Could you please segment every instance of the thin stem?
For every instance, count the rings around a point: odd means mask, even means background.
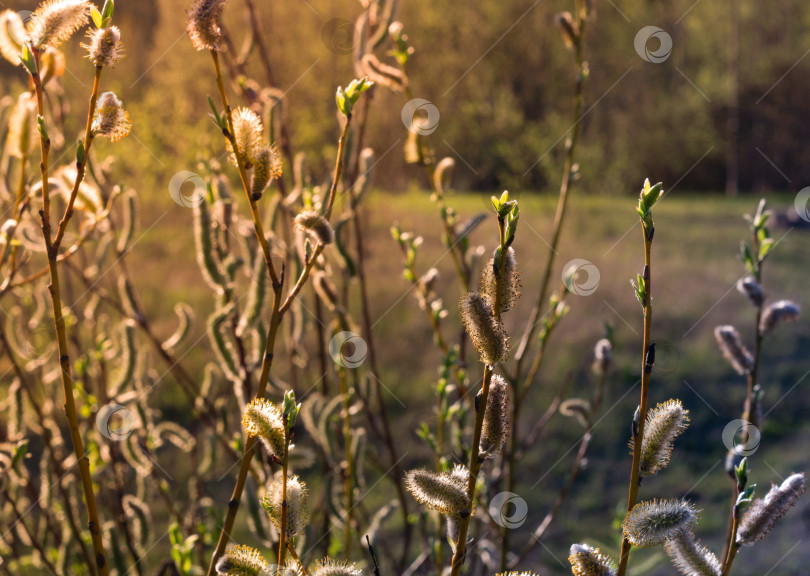
[[[572,171],[575,161],[575,154],[579,140],[581,128],[581,118],[583,103],[583,87],[585,76],[585,65],[583,51],[586,20],[580,17],[581,10],[577,9],[577,17],[580,33],[579,38],[575,45],[575,53],[577,72],[574,93],[573,123],[571,139],[567,147],[567,151],[559,194],[548,257],[544,271],[536,304],[516,354],[515,381],[519,381],[521,376],[521,370],[527,349],[538,327],[548,290],[555,258],[564,222],[571,183],[573,178]],[[578,6],[581,0],[577,0]]]
[[[60,370],[65,400],[64,408],[68,422],[72,444],[78,464],[88,517],[88,527],[91,537],[95,554],[95,567],[100,576],[107,576],[109,571],[100,530],[101,526],[97,510],[90,466],[79,427],[77,412],[73,392],[73,384],[68,350],[65,320],[62,313],[61,293],[57,263],[58,245],[54,245],[51,233],[50,210],[49,163],[50,141],[44,134],[40,132],[40,148],[41,156],[40,169],[42,181],[42,202],[41,219],[51,281],[48,288],[51,297],[59,357]],[[38,72],[32,76],[35,88],[39,116],[44,118],[44,95],[41,81]],[[39,69],[39,52],[34,50],[34,55]]]
[[[469,475],[468,479],[467,496],[472,506],[475,495],[475,486],[482,462],[479,457],[479,448],[484,416],[493,370],[488,364],[485,368],[479,408],[476,413],[476,418],[472,445],[470,452]],[[459,534],[452,560],[451,569],[451,576],[459,576],[466,554],[466,546],[467,534],[472,514],[459,521]]]
[[[399,245],[403,253],[405,266],[413,279],[411,283],[414,288],[426,304],[424,309],[434,333],[434,341],[436,345],[441,351],[445,359],[450,353],[450,348],[441,330],[441,326],[438,318],[434,315],[429,306],[429,294],[427,289],[418,280],[419,276],[416,269],[415,265],[409,261],[407,254],[407,248],[403,245]],[[466,385],[466,378],[465,373],[458,361],[453,364],[453,370],[459,390],[460,397],[469,397]],[[475,398],[470,398],[471,406]]]
[[[549,287],[554,262],[564,222],[572,178],[572,170],[575,163],[575,155],[580,136],[583,101],[583,87],[585,78],[584,43],[586,21],[582,16],[581,0],[576,0],[576,15],[579,33],[575,43],[575,58],[577,75],[574,88],[573,124],[571,140],[568,144],[552,232],[552,238],[537,300],[516,353],[514,375],[512,383],[525,397],[541,364],[545,346],[545,342],[538,348],[532,365],[524,380],[522,370],[527,350],[541,321]],[[515,451],[517,434],[513,434],[513,439],[509,459],[509,489],[512,490],[515,484]],[[509,544],[511,530],[505,527],[501,545],[500,562],[504,570]],[[513,426],[517,431],[520,401],[514,403]],[[522,380],[524,386],[518,386]]]
[[[725,558],[723,567],[722,576],[728,576],[733,562],[740,547],[736,543],[736,537],[739,525],[739,515],[735,508],[730,544],[727,557]]]
[[[728,556],[730,548],[734,542],[735,534],[734,535],[735,513],[736,505],[739,494],[739,488],[736,479],[734,479],[734,484],[732,492],[732,497],[727,529],[724,540],[724,548],[721,557],[724,561]]]
[[[475,496],[475,487],[479,471],[483,463],[480,457],[480,442],[491,380],[494,372],[494,365],[485,365],[480,401],[476,406],[476,417],[472,444],[470,451],[469,471],[467,493],[468,499],[472,508]],[[451,563],[451,576],[459,576],[466,554],[466,543],[469,526],[472,519],[472,513],[459,521],[459,533],[454,554]],[[498,219],[500,244],[503,254],[500,264],[500,270],[496,277],[495,297],[493,305],[493,314],[499,319],[501,315],[501,304],[500,299],[506,261],[505,230],[505,221],[500,215]]]
[[[282,458],[282,493],[281,514],[279,530],[279,541],[278,564],[277,574],[281,574],[285,563],[285,557],[287,549],[287,541],[286,537],[287,529],[288,509],[287,490],[288,459],[291,436],[288,424],[288,416],[284,415],[285,436],[284,444],[284,452]]]
[[[323,216],[328,220],[330,219],[337,191],[344,168],[343,158],[345,153],[345,146],[352,120],[352,113],[346,114],[346,121],[338,141],[337,159],[332,182],[329,193],[326,209]]]
[[[228,503],[228,509],[208,571],[208,576],[214,576],[216,563],[224,552],[230,539],[230,535],[237,515],[251,462],[254,456],[256,437],[250,437],[245,440],[240,466],[232,495]],[[274,356],[275,342],[281,320],[280,308],[282,296],[280,284],[276,290],[274,287],[274,298],[268,335],[256,397],[261,398],[265,395]]]
[[[344,471],[344,492],[346,512],[343,519],[344,527],[344,544],[343,553],[346,560],[350,558],[352,519],[352,512],[354,505],[353,501],[354,489],[354,462],[351,447],[351,427],[350,400],[348,390],[346,368],[340,366],[339,375],[340,392],[343,398],[343,404],[342,408],[343,422],[342,431],[346,463],[346,467]]]
[[[230,142],[233,148],[241,181],[248,201],[253,219],[255,234],[261,246],[268,272],[274,287],[280,282],[272,261],[270,247],[265,235],[257,204],[251,195],[251,188],[245,166],[244,161],[236,151],[235,137],[233,124],[232,113],[225,90],[217,50],[211,50],[216,74],[216,79],[222,105],[224,109],[228,124],[228,131],[225,135]]]
[[[77,175],[63,216],[58,226],[56,236],[53,242],[54,250],[58,251],[65,233],[68,224],[73,214],[73,208],[78,194],[79,188],[84,176],[89,156],[90,149],[93,143],[92,126],[93,117],[96,109],[101,73],[103,68],[97,65],[95,73],[93,86],[89,104],[89,109],[87,119],[84,142],[84,156],[81,162],[77,162]]]
[[[651,256],[652,233],[648,233],[646,226],[642,222],[642,233],[644,238],[645,254],[644,280],[646,297],[644,304],[644,325],[642,355],[641,399],[640,397],[638,424],[634,439],[633,457],[628,499],[627,512],[631,511],[637,501],[640,482],[640,468],[641,450],[647,411],[647,401],[652,369],[652,364],[648,363],[650,351],[650,343],[652,319]],[[616,576],[622,576],[626,573],[631,545],[626,536],[622,542],[619,566]]]
[[[245,169],[241,159],[236,155],[241,179],[251,210],[256,235],[262,247],[274,295],[261,371],[256,393],[256,398],[261,398],[265,395],[273,363],[276,340],[283,314],[282,303],[286,306],[283,311],[287,311],[292,301],[286,302],[283,295],[284,269],[282,268],[280,278],[276,273],[271,257],[269,245],[264,233],[256,202],[252,199]],[[208,576],[214,576],[217,559],[225,552],[235,521],[255,450],[256,438],[252,437],[246,439],[234,489],[228,504],[228,510],[207,572]],[[351,119],[349,115],[339,140],[334,179],[330,192],[327,209],[325,216],[329,219],[338,184],[343,168],[343,153]],[[230,133],[224,135],[233,143],[232,117],[224,87],[217,52],[211,51],[217,78],[217,83],[221,99],[228,121]],[[311,269],[311,264],[302,274],[301,285],[298,290],[291,293],[292,298],[296,297]]]
[[[754,388],[757,383],[763,339],[763,336],[759,328],[764,304],[760,302],[756,307],[754,330],[755,334],[755,341],[752,366],[747,377],[747,391],[743,409],[742,420],[755,426],[759,425],[753,403]],[[736,477],[731,476],[733,497],[732,506],[727,525],[724,549],[722,553],[723,558],[727,557],[733,540],[732,536],[734,521],[734,513],[737,497],[739,493]],[[761,284],[762,278],[762,260],[756,258],[754,273],[756,281]],[[752,231],[753,253],[759,254],[759,241],[756,232]],[[743,432],[748,435],[747,423]],[[749,436],[745,436],[746,442]]]
[[[300,559],[294,547],[291,542],[288,542],[286,548],[287,552],[294,561],[299,565],[301,572],[304,576],[310,576],[306,568]]]

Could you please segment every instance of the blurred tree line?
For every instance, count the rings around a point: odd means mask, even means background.
[[[580,189],[595,194],[624,194],[644,174],[684,189],[720,191],[725,188],[729,163],[738,165],[740,190],[799,189],[810,179],[810,122],[810,101],[806,98],[810,48],[810,5],[800,0],[718,2],[626,0],[620,3],[598,0],[589,26],[587,56],[590,65],[581,148]],[[568,2],[477,0],[473,4],[442,0],[400,0],[398,17],[416,50],[407,68],[413,96],[434,102],[441,114],[438,129],[427,140],[438,156],[455,156],[457,189],[556,190],[566,137],[572,125],[570,58],[553,23],[554,13],[568,8]],[[206,95],[215,92],[207,58],[194,56],[185,35],[185,3],[174,0],[119,0],[117,11],[128,55],[107,86],[123,94],[133,118],[135,138],[118,166],[141,191],[163,190],[174,172],[194,168],[198,153],[222,152],[219,138],[207,117]],[[352,65],[350,28],[362,7],[354,0],[257,0],[277,87],[284,93],[284,113],[294,151],[306,151],[315,178],[327,178],[338,130],[333,99],[335,87],[355,76]],[[399,114],[407,99],[379,86],[374,95],[367,145],[374,147],[380,160],[376,184],[387,189],[402,189],[422,181],[423,173],[404,163],[403,148],[407,133]],[[662,63],[645,62],[634,49],[635,35],[645,26],[658,26],[672,38],[672,54]],[[250,27],[243,0],[230,0],[225,17],[236,53],[246,48]],[[90,66],[68,72],[63,80],[66,104],[80,107],[93,74]],[[250,55],[242,82],[265,84],[266,79],[257,54]],[[4,86],[23,79],[4,63],[1,70]],[[11,3],[14,10],[30,9],[28,1]],[[657,40],[650,39],[647,48],[657,50]]]

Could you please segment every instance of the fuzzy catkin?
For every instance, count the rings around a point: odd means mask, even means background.
[[[575,418],[583,427],[588,427],[591,416],[592,405],[587,400],[580,398],[571,398],[564,401],[560,404],[559,411],[563,416]]]
[[[254,168],[251,183],[251,197],[255,202],[260,198],[263,192],[270,182],[280,177],[282,173],[282,162],[281,157],[277,149],[274,147],[263,147],[258,154],[254,164]]]
[[[445,515],[460,518],[469,517],[471,510],[471,504],[467,492],[467,476],[465,467],[457,466],[452,472],[438,473],[422,469],[410,470],[405,477],[406,486],[416,500],[430,509],[436,510]]]
[[[461,300],[459,304],[462,322],[474,346],[479,353],[481,362],[492,365],[504,360],[509,356],[509,338],[500,319],[493,314],[492,309],[481,295],[475,292],[468,292]]]
[[[563,12],[555,15],[554,22],[560,31],[566,47],[571,48],[578,40],[579,36],[578,27],[573,18],[570,12]]]
[[[256,112],[249,108],[241,106],[232,112],[233,134],[233,142],[228,144],[232,154],[231,162],[238,165],[237,158],[244,163],[254,164],[265,149],[262,139],[263,131],[263,125],[261,119]]]
[[[452,551],[454,554],[457,547],[460,530],[459,519],[452,516],[446,516],[446,537],[451,546]]]
[[[659,545],[685,532],[691,531],[697,522],[697,511],[688,501],[673,499],[662,499],[637,503],[627,515],[623,523],[623,534],[635,547],[645,547]]]
[[[180,302],[175,305],[174,309],[175,313],[178,318],[178,326],[169,338],[163,342],[162,347],[165,349],[170,350],[182,342],[188,334],[193,316],[193,309],[187,304]]]
[[[753,368],[753,357],[744,345],[736,328],[730,325],[723,325],[715,328],[714,333],[719,347],[724,357],[740,375],[746,374]]]
[[[760,334],[765,334],[771,331],[779,325],[788,322],[797,321],[800,315],[800,307],[795,303],[788,300],[781,300],[767,306],[762,315],[759,328]]]
[[[111,26],[106,28],[96,29],[88,32],[89,42],[81,46],[88,51],[88,58],[96,67],[113,66],[123,58],[123,45],[120,41],[121,34],[118,26]]]
[[[722,569],[720,563],[714,553],[700,543],[691,532],[685,532],[664,543],[664,549],[673,564],[683,576],[720,576]]]
[[[500,284],[500,291],[497,290],[497,280],[500,273],[495,264],[495,258],[491,259],[484,267],[480,281],[480,292],[488,305],[495,310],[496,293],[501,312],[506,312],[512,309],[521,295],[520,290],[522,286],[520,275],[517,271],[517,265],[513,250],[510,246],[506,253],[503,274]]]
[[[228,285],[222,268],[222,264],[214,247],[213,240],[213,225],[209,206],[206,200],[193,205],[194,234],[197,260],[204,277],[209,286],[219,293],[224,293]]]
[[[737,290],[748,298],[754,306],[758,307],[761,306],[764,300],[764,295],[761,285],[751,276],[746,276],[738,281],[736,285]]]
[[[482,427],[479,451],[485,458],[492,457],[500,453],[504,444],[509,438],[512,426],[511,419],[512,391],[505,379],[498,375],[492,375]]]
[[[268,400],[261,398],[254,398],[246,407],[243,414],[242,423],[246,434],[250,437],[259,437],[269,453],[279,459],[283,457],[285,446],[285,431],[282,412],[280,408]]]
[[[30,41],[36,47],[47,45],[55,48],[68,39],[77,31],[87,23],[91,7],[91,3],[87,0],[47,0],[38,7],[33,13],[27,28]]]
[[[585,544],[575,544],[570,547],[569,561],[572,567],[572,574],[575,576],[614,576],[616,573],[616,567],[615,562],[611,557],[601,553],[598,548],[594,548]]]
[[[134,373],[137,357],[137,352],[135,346],[135,333],[137,325],[134,320],[130,319],[123,323],[121,330],[119,349],[117,356],[120,368],[110,384],[111,393],[114,395],[123,391],[132,379]]]
[[[317,562],[315,569],[311,572],[312,576],[363,576],[363,571],[355,566],[355,564],[342,561],[333,560],[329,558],[326,558]]]
[[[312,241],[318,244],[327,245],[334,242],[334,231],[331,225],[325,217],[315,211],[304,211],[296,216],[295,221],[295,225],[301,230],[307,234]]]
[[[768,534],[778,520],[784,516],[806,490],[804,473],[794,473],[786,479],[778,486],[774,485],[764,498],[755,500],[744,514],[740,522],[736,539],[737,544],[749,546],[762,539]]]
[[[113,92],[105,92],[98,98],[98,104],[91,127],[94,134],[109,137],[113,142],[117,142],[128,135],[131,129],[131,124],[128,113],[123,108],[122,102],[118,98]]]
[[[36,100],[30,92],[22,92],[18,98],[8,120],[8,130],[6,144],[6,149],[9,155],[18,158],[28,156],[37,141]]]
[[[63,76],[66,69],[66,60],[64,54],[59,50],[49,46],[45,46],[40,56],[40,76],[43,85],[47,84],[51,78]]]
[[[602,338],[596,344],[594,350],[594,370],[601,375],[607,372],[612,362],[612,343],[606,338]]]
[[[325,273],[320,270],[313,275],[313,287],[317,295],[330,311],[334,311],[338,305],[338,299],[336,289]]]
[[[644,435],[641,447],[640,474],[644,476],[652,476],[665,467],[669,462],[673,449],[675,440],[688,426],[689,421],[688,410],[684,409],[680,401],[672,399],[660,404],[648,412],[644,429]],[[630,447],[632,448],[634,443],[631,438]]]
[[[303,533],[309,521],[310,513],[307,497],[307,485],[296,475],[287,478],[286,493],[287,504],[286,535],[289,538]],[[279,530],[281,526],[282,503],[283,499],[282,488],[283,477],[279,471],[267,486],[265,495],[261,502],[274,526]]]
[[[20,55],[22,44],[26,39],[26,30],[22,19],[18,13],[11,10],[5,10],[0,15],[0,54],[13,65],[20,65]]]
[[[219,50],[222,37],[220,26],[220,17],[227,0],[197,0],[188,11],[187,24],[187,32],[194,48],[199,51],[204,50]]]
[[[240,336],[246,333],[249,328],[255,325],[261,313],[267,290],[268,284],[268,277],[265,272],[266,264],[262,250],[257,250],[254,259],[251,272],[251,284],[248,295],[246,306],[238,324],[236,333]]]
[[[263,576],[263,570],[267,567],[267,563],[259,551],[251,547],[239,545],[230,548],[225,553],[218,561],[216,565],[217,573],[228,576]]]

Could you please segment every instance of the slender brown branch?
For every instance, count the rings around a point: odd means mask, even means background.
[[[757,383],[763,339],[763,335],[759,329],[764,302],[760,301],[756,305],[755,322],[754,326],[755,338],[752,367],[747,376],[747,390],[743,409],[742,420],[756,427],[760,424],[757,420],[757,414],[753,404],[754,388]],[[733,535],[736,499],[739,493],[737,481],[731,473],[733,499],[726,530],[724,547],[721,558],[726,558],[729,553]],[[754,266],[754,275],[757,282],[761,284],[762,280],[762,271],[763,261],[757,257]],[[752,231],[753,253],[759,255],[759,239],[755,231]],[[743,431],[748,434],[747,423]]]
[[[69,426],[72,444],[78,463],[88,516],[88,527],[91,537],[95,554],[95,567],[100,576],[107,576],[109,572],[101,534],[101,526],[97,510],[90,466],[79,427],[77,412],[74,398],[70,362],[67,346],[66,326],[62,311],[61,295],[57,261],[58,245],[54,245],[51,232],[50,212],[49,160],[50,142],[45,133],[40,132],[40,146],[41,156],[40,169],[42,180],[42,208],[41,212],[42,228],[48,260],[51,281],[48,287],[52,303],[54,323],[56,332],[61,376],[65,400],[64,407]],[[32,76],[35,88],[39,116],[44,118],[44,93],[38,72]],[[34,49],[34,55],[39,69],[39,53]]]
[[[552,232],[552,237],[536,303],[531,314],[522,338],[515,355],[515,366],[512,381],[513,386],[525,397],[541,364],[545,346],[545,340],[538,349],[528,374],[523,378],[522,370],[527,351],[541,322],[549,287],[553,267],[564,223],[570,189],[573,177],[572,171],[575,163],[575,156],[581,130],[581,119],[583,104],[583,88],[587,63],[584,59],[584,44],[586,20],[583,16],[584,6],[582,0],[575,0],[575,14],[579,33],[574,42],[576,73],[573,101],[573,122],[571,140],[566,143],[567,149]],[[513,438],[508,461],[509,490],[513,489],[515,481],[515,458],[516,442]],[[511,531],[505,528],[502,540],[500,557],[501,569],[505,569]],[[517,429],[519,422],[519,407],[522,401],[514,402],[513,426]]]
[[[287,550],[287,537],[286,539],[288,514],[287,487],[288,461],[291,436],[288,424],[288,415],[284,415],[284,422],[285,427],[284,438],[284,453],[282,457],[282,493],[281,514],[279,530],[279,541],[278,564],[277,574],[280,574],[285,564],[285,557]]]
[[[732,565],[740,546],[735,542],[739,524],[739,514],[735,505],[733,516],[734,516],[733,520],[731,536],[728,548],[728,554],[724,559],[722,576],[728,576]]]
[[[480,442],[491,380],[494,372],[494,365],[485,365],[482,388],[475,412],[476,416],[472,443],[470,451],[469,470],[467,494],[471,509],[474,502],[476,481],[483,463],[480,452]],[[472,513],[459,521],[459,533],[451,563],[451,576],[459,576],[466,554],[466,543],[469,526],[472,519]],[[493,307],[493,313],[497,318],[501,318],[501,288],[505,273],[506,256],[501,258],[499,273],[496,276],[495,296]],[[505,221],[500,215],[498,219],[499,229],[500,245],[505,254],[506,248]]]
[[[575,46],[576,71],[577,75],[575,83],[574,93],[573,122],[571,139],[567,146],[567,151],[552,232],[552,238],[536,304],[534,308],[515,356],[516,361],[514,382],[521,381],[521,370],[527,349],[535,333],[541,318],[541,312],[544,308],[555,258],[557,252],[566,213],[569,193],[573,177],[572,170],[574,166],[576,152],[581,130],[581,119],[583,103],[583,87],[585,78],[584,43],[586,20],[580,16],[582,12],[580,5],[583,0],[576,0],[577,8],[576,13],[580,33]]]
[[[280,282],[272,260],[269,244],[265,235],[257,204],[251,195],[251,189],[243,159],[238,154],[234,153],[237,163],[238,170],[243,187],[246,194],[253,219],[255,234],[261,246],[269,275],[275,288]],[[232,111],[227,98],[219,62],[219,58],[217,50],[211,50],[212,57],[216,74],[216,79],[222,105],[225,111],[229,131],[225,135],[233,147],[234,151],[236,150]]]
[[[631,511],[637,502],[640,480],[640,471],[641,449],[647,412],[647,402],[652,369],[651,347],[650,343],[652,320],[651,253],[652,234],[648,234],[646,226],[642,225],[642,233],[644,238],[645,254],[645,264],[643,276],[646,296],[644,303],[644,324],[642,354],[641,394],[639,407],[637,428],[634,432],[634,445],[631,475],[628,497],[627,512]],[[617,576],[622,576],[626,573],[631,545],[629,540],[625,537],[622,542],[620,558]]]
[[[93,87],[89,103],[89,107],[84,142],[84,156],[80,162],[77,162],[77,175],[63,216],[58,226],[56,236],[53,242],[54,251],[58,251],[65,233],[68,224],[73,215],[73,209],[78,193],[80,185],[83,180],[91,147],[93,142],[92,132],[91,128],[96,107],[101,74],[103,67],[97,66],[95,72]]]
[[[250,193],[250,188],[244,165],[237,154],[237,161],[242,182],[251,209],[256,235],[262,247],[274,294],[271,314],[262,366],[256,393],[256,397],[261,398],[265,395],[273,363],[276,340],[283,315],[281,311],[283,299],[284,269],[277,275],[271,259],[269,244],[264,234],[258,208]],[[250,465],[254,455],[256,437],[246,438],[243,448],[243,453],[233,492],[228,504],[228,510],[207,572],[208,576],[214,576],[217,559],[225,552],[230,536],[236,518]],[[339,140],[334,179],[330,192],[325,217],[329,219],[343,168],[343,158],[345,143],[352,116],[348,116]],[[227,117],[230,133],[225,135],[233,145],[233,127],[231,111],[224,88],[217,51],[211,50],[221,101]]]

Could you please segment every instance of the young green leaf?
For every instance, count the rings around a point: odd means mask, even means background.
[[[101,29],[103,26],[103,17],[101,13],[95,6],[91,6],[91,16],[93,21],[97,28]]]

